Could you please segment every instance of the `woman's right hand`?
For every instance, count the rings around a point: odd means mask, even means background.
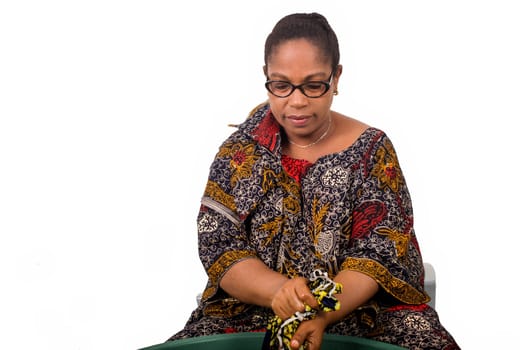
[[[296,311],[304,312],[306,304],[315,309],[318,309],[318,304],[311,292],[307,284],[307,279],[302,277],[295,277],[284,282],[274,295],[271,301],[271,308],[276,315],[283,320],[285,320],[292,316]]]

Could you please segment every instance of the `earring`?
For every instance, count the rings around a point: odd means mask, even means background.
[[[339,90],[335,89],[333,94],[336,96],[337,94],[338,96],[338,91]]]

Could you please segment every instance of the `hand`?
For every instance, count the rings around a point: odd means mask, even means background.
[[[320,350],[322,342],[323,336],[324,331],[327,326],[325,320],[320,317],[317,317],[311,320],[302,322],[299,326],[293,337],[291,341],[291,349],[299,349],[302,344],[305,350]]]
[[[283,320],[285,320],[292,316],[296,311],[304,312],[306,304],[315,309],[318,309],[318,305],[307,284],[307,279],[300,277],[296,277],[286,281],[277,291],[273,297],[271,302],[271,306],[275,314]]]

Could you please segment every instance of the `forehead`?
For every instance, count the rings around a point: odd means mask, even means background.
[[[268,58],[268,73],[275,70],[282,71],[292,71],[313,70],[315,71],[329,69],[330,63],[329,58],[325,56],[321,49],[310,41],[303,39],[293,39],[281,43],[273,49],[272,53]]]

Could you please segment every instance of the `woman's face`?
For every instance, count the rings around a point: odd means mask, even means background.
[[[333,74],[331,85],[328,91],[320,97],[316,98],[307,97],[297,88],[288,97],[280,98],[268,92],[270,106],[274,116],[291,140],[306,142],[315,140],[326,130],[326,126],[330,117],[330,110],[333,99],[333,93],[336,89],[341,70],[339,67]],[[332,73],[330,60],[326,58],[316,46],[304,39],[295,39],[283,43],[277,46],[268,60],[265,72],[269,80],[285,81],[297,85],[312,81],[329,82]]]

